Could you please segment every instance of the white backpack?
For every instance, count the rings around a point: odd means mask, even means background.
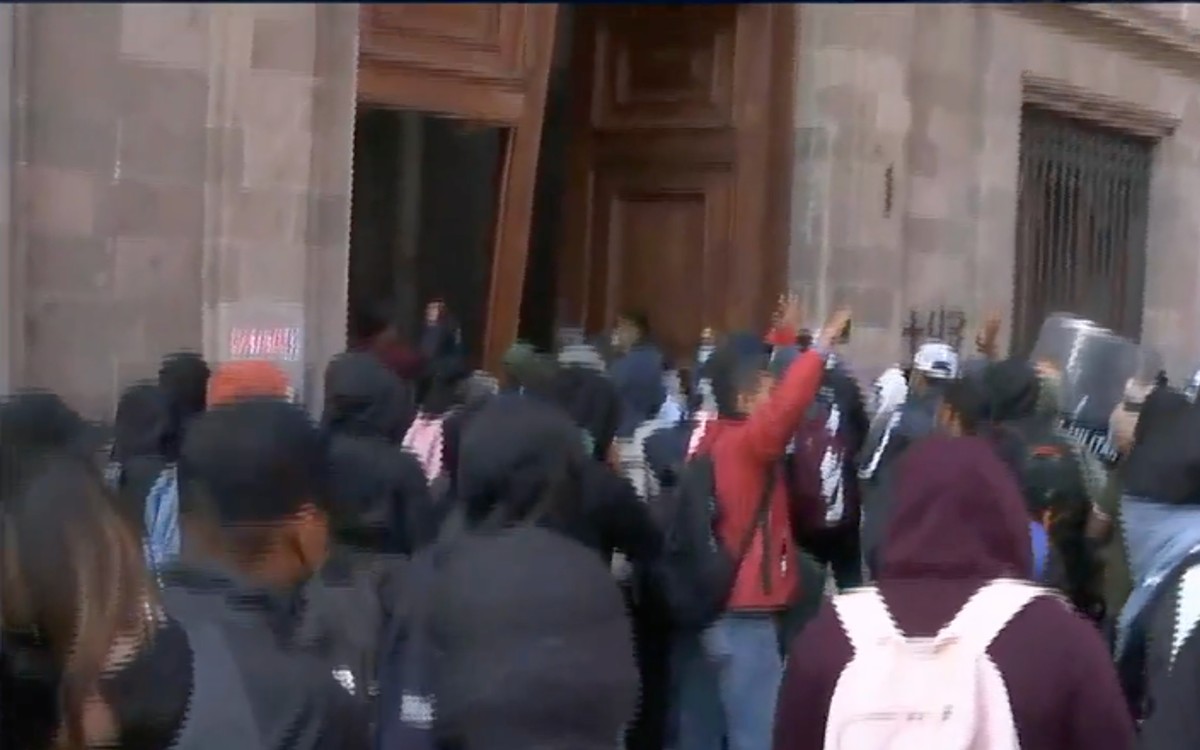
[[[997,580],[977,590],[948,625],[932,638],[907,638],[898,630],[877,588],[864,588],[842,594],[832,601],[855,654],[840,676],[831,703],[824,740],[824,750],[1020,750],[1007,690],[999,671],[986,652],[992,641],[1029,602],[1050,592],[1027,583],[1011,580]]]

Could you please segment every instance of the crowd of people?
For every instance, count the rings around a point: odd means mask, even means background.
[[[120,398],[110,434],[85,421],[52,392],[19,392],[0,404],[0,747],[18,749],[261,750],[918,750],[1173,750],[1200,746],[1200,540],[1200,409],[1163,380],[1129,387],[1107,433],[1117,458],[1096,451],[1063,416],[1060,362],[997,357],[998,320],[989,321],[969,357],[931,340],[864,390],[837,351],[849,313],[812,328],[789,297],[762,332],[702,333],[693,362],[673,367],[640,315],[625,315],[602,342],[564,334],[552,353],[515,343],[496,376],[470,370],[454,318],[439,302],[429,306],[419,341],[405,343],[385,316],[365,314],[354,320],[352,346],[327,365],[321,408],[304,408],[282,370],[266,360],[210,365],[194,354],[168,355],[155,382],[131,385]]]

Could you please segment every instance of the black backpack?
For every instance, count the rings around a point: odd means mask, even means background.
[[[661,497],[659,511],[664,533],[662,553],[655,567],[654,576],[656,587],[669,616],[678,627],[689,630],[703,629],[712,623],[724,610],[739,567],[754,537],[765,525],[776,476],[775,466],[769,473],[756,511],[755,520],[740,542],[735,556],[719,540],[715,531],[719,510],[716,494],[714,465],[710,455],[699,455],[687,462],[680,473],[675,487]]]

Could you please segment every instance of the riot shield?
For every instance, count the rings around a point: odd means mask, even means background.
[[[1061,407],[1067,420],[1078,426],[1104,430],[1114,407],[1124,399],[1127,388],[1135,392],[1148,390],[1162,367],[1162,360],[1157,354],[1089,320],[1065,313],[1057,313],[1048,317],[1041,329],[1031,357],[1036,365],[1052,368],[1061,375]]]

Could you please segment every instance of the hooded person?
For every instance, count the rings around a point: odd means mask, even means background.
[[[396,326],[391,312],[381,305],[364,305],[352,311],[350,323],[350,352],[368,352],[374,355],[394,374],[403,380],[413,382],[417,381],[425,365],[424,358],[419,350],[404,343]]]
[[[649,583],[638,573],[646,573],[661,547],[661,532],[651,515],[650,507],[640,499],[634,485],[622,478],[607,462],[619,414],[619,405],[614,386],[603,373],[582,367],[560,367],[557,377],[555,393],[559,405],[575,422],[590,460],[583,462],[580,479],[584,506],[599,530],[600,552],[628,586],[624,587],[634,622],[636,649],[642,688],[636,722],[629,728],[626,746],[632,750],[648,747],[661,747],[665,721],[667,685],[666,650],[669,630],[645,585]],[[622,556],[614,562],[614,553]]]
[[[1044,395],[1043,387],[1054,388],[1054,381],[1026,360],[1011,358],[988,364],[979,377],[988,402],[985,417],[992,425],[995,438],[1014,466],[1032,519],[1040,522],[1049,538],[1049,558],[1042,581],[1059,588],[1079,609],[1100,624],[1104,615],[1101,570],[1096,552],[1085,536],[1092,507],[1080,445],[1061,428],[1054,392]]]
[[[1200,551],[1200,451],[1194,438],[1200,428],[1200,411],[1190,407],[1184,395],[1164,388],[1146,400],[1136,427],[1132,449],[1121,467],[1120,525],[1127,555],[1132,588],[1117,618],[1115,652],[1133,710],[1143,712],[1147,705],[1146,697],[1159,685],[1173,660],[1169,649],[1180,645],[1195,626],[1190,611],[1200,604],[1200,599],[1180,584],[1197,562]]]
[[[554,377],[554,400],[567,411],[580,427],[584,429],[591,446],[590,454],[597,460],[606,461],[616,434],[621,412],[621,404],[616,388],[605,372],[599,353],[588,344],[575,345],[573,356],[566,356],[566,351],[560,352],[558,358],[558,370]],[[593,359],[582,352],[590,352]]]
[[[513,392],[543,397],[552,392],[556,369],[556,361],[539,352],[528,342],[518,341],[507,350],[502,358],[503,392]]]
[[[887,530],[877,588],[896,628],[907,638],[932,637],[986,584],[1001,579],[1028,579],[1032,565],[1027,516],[1021,491],[990,443],[983,439],[932,437],[912,447],[899,461],[896,506]],[[986,649],[1006,687],[1019,745],[1024,750],[1131,750],[1135,734],[1101,636],[1059,599],[1045,593],[1034,598],[1006,623]],[[827,605],[791,645],[781,692],[773,746],[775,750],[823,750],[826,745],[827,722],[838,683],[855,654],[836,609]]]
[[[164,454],[164,439],[168,433],[169,411],[161,390],[155,383],[139,383],[128,388],[119,399],[114,422],[114,438],[106,478],[110,487],[115,491],[122,514],[131,524],[141,539],[146,534],[145,511],[147,498],[155,482],[169,464]]]
[[[206,361],[198,354],[191,352],[178,352],[164,357],[158,373],[158,384],[166,401],[168,412],[168,428],[164,440],[164,455],[171,462],[177,460],[189,421],[205,411],[207,400],[207,386],[211,371]]]
[[[633,715],[638,690],[629,620],[616,584],[600,557],[577,541],[588,521],[582,505],[581,468],[588,461],[578,429],[559,409],[532,399],[501,395],[482,407],[464,427],[457,485],[466,534],[448,541],[443,535],[430,608],[430,635],[439,648],[434,693],[437,697],[436,733],[442,746],[497,750],[560,747],[581,750],[609,750]]]
[[[329,444],[331,518],[334,540],[365,553],[408,554],[431,538],[436,524],[423,471],[417,459],[401,449],[401,442],[412,420],[412,390],[371,354],[349,353],[336,356],[326,368],[325,403],[321,422]]]

